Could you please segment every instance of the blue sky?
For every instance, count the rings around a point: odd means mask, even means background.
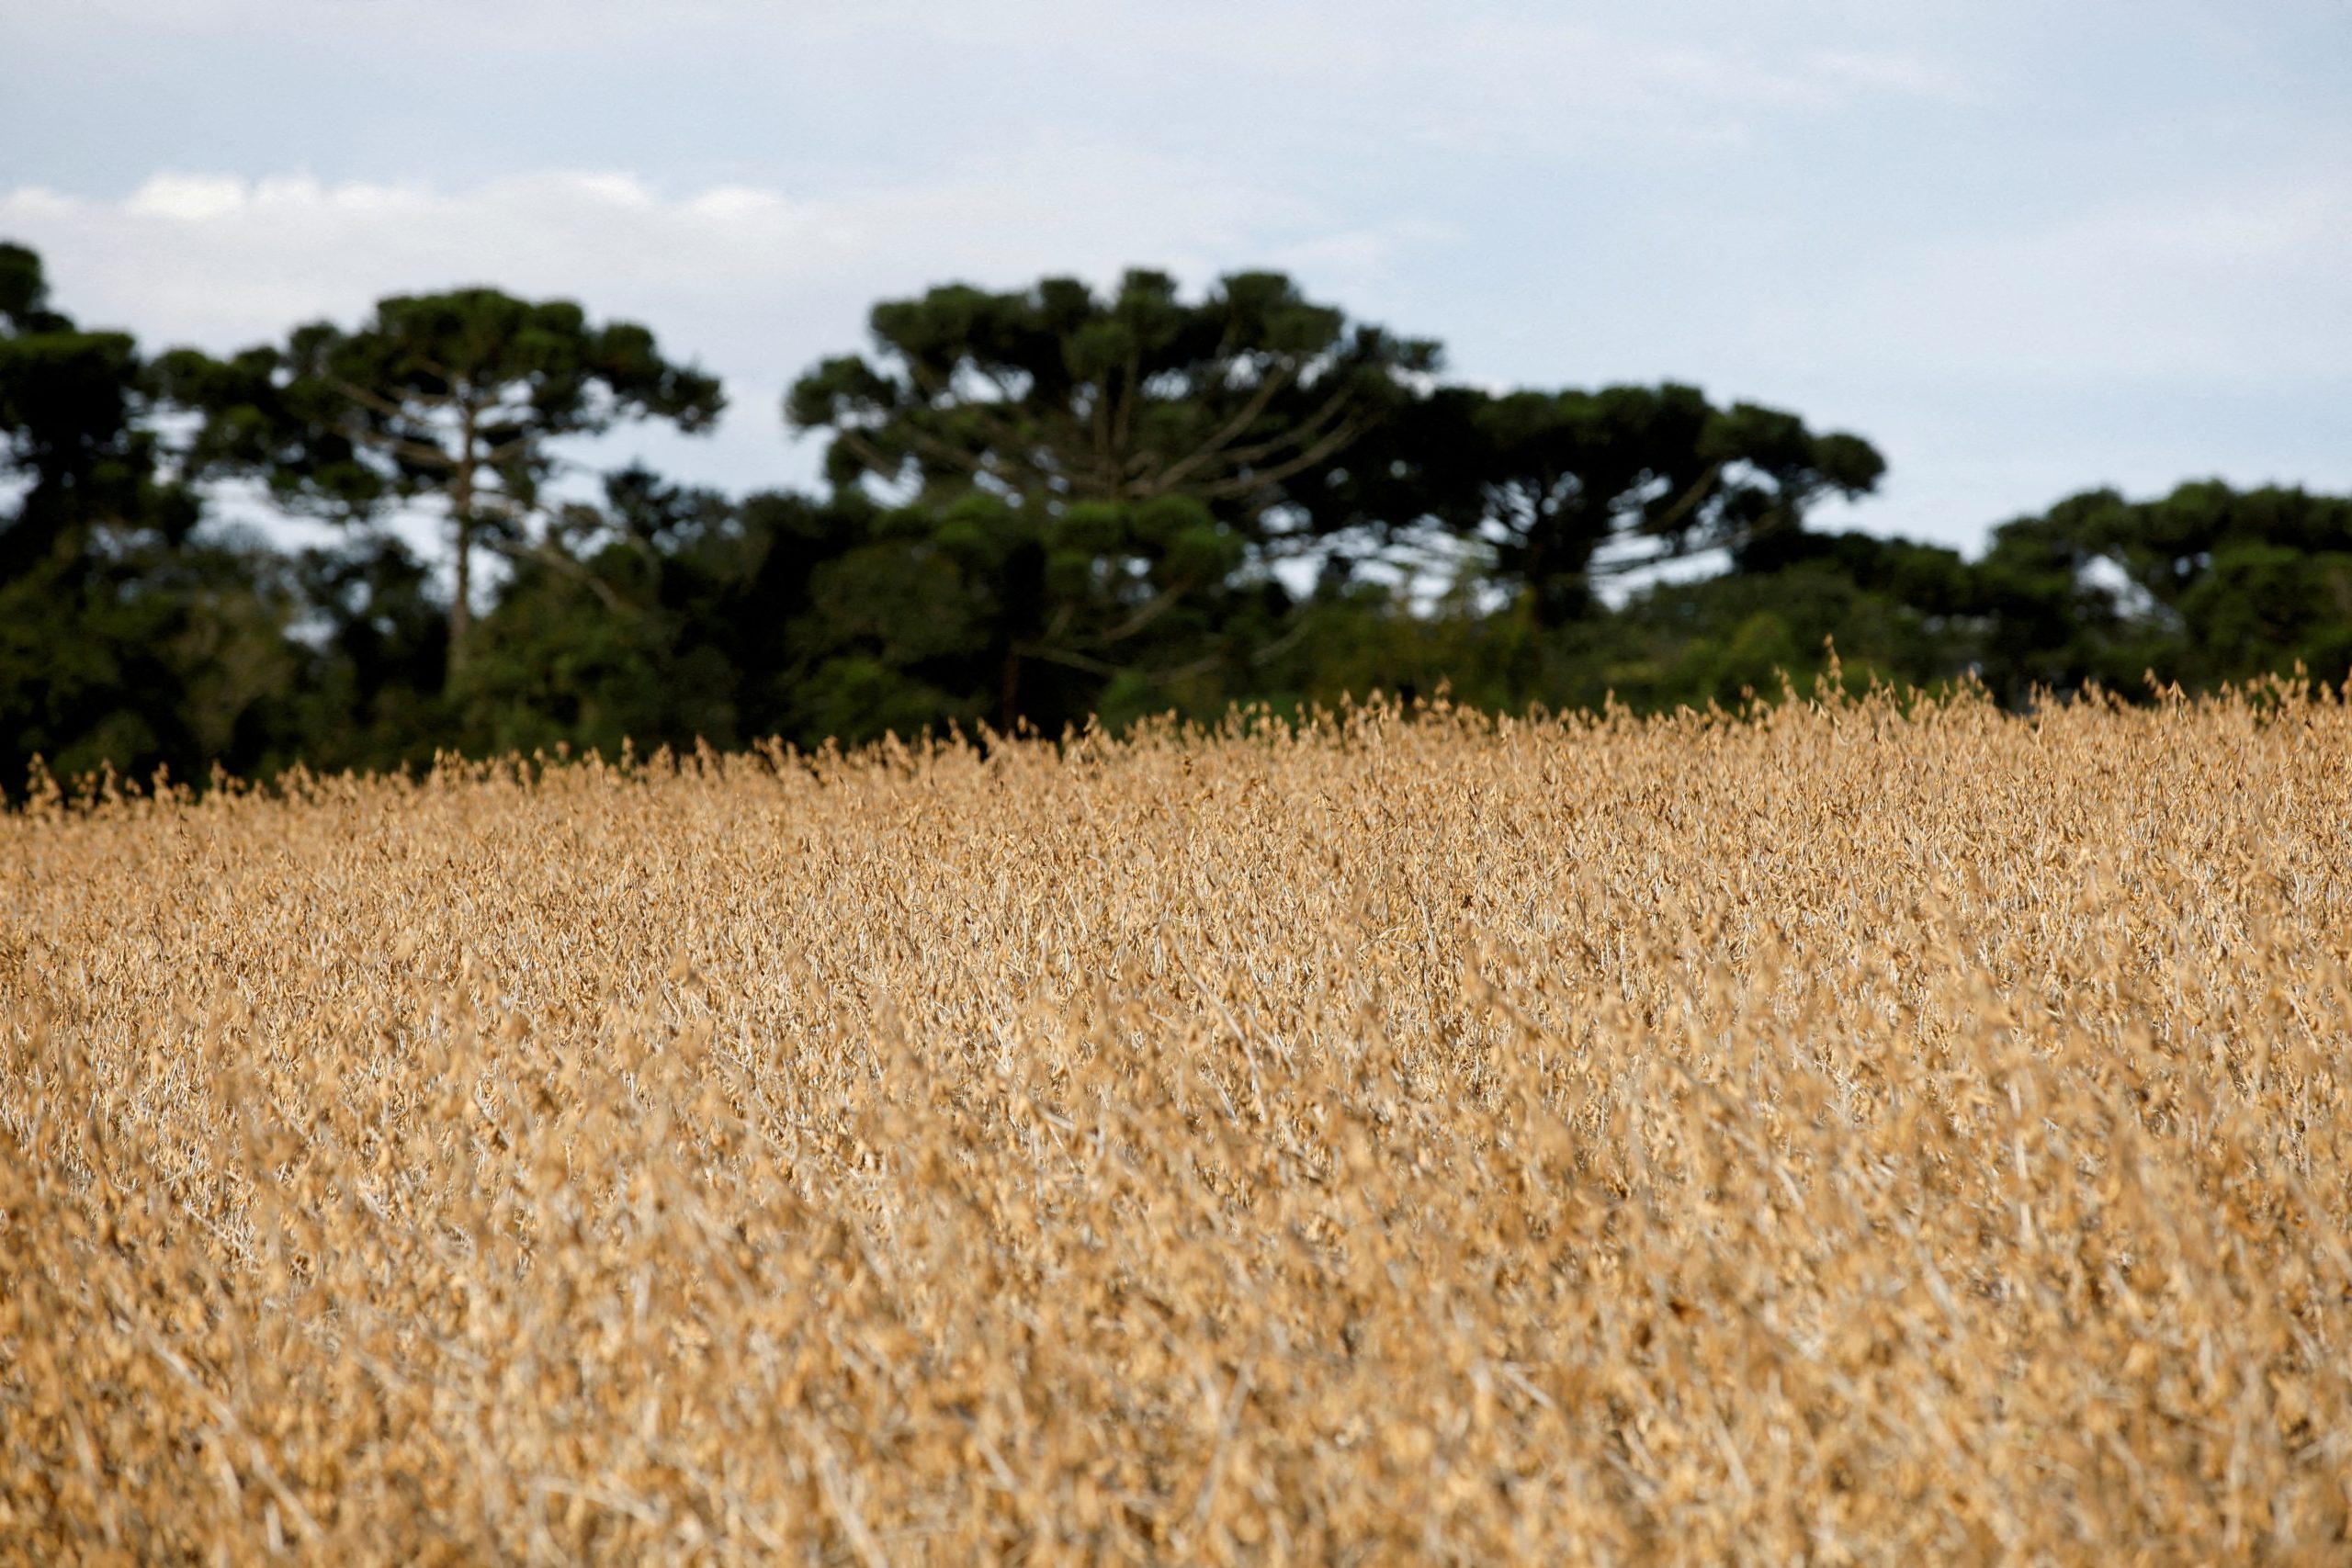
[[[750,0],[0,0],[0,232],[44,252],[63,309],[147,340],[231,348],[320,315],[355,320],[379,294],[481,281],[637,319],[728,379],[735,406],[714,438],[623,435],[603,451],[732,490],[811,479],[814,447],[788,442],[775,411],[783,386],[820,355],[858,347],[871,302],[952,278],[1011,287],[1052,271],[1107,279],[1130,262],[1165,266],[1194,284],[1236,267],[1276,265],[1358,315],[1446,343],[1453,375],[1500,387],[1685,379],[1871,436],[1892,463],[1884,491],[1837,521],[1974,547],[1991,525],[2103,482],[2146,493],[2194,476],[2352,491],[2352,4],[2079,0],[1657,0],[1638,5],[1255,1],[754,4]]]

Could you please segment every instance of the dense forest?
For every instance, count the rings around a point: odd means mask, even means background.
[[[2334,683],[2352,670],[2352,499],[2201,482],[2151,500],[2093,490],[1996,528],[1981,556],[1810,524],[1823,501],[1871,493],[1885,465],[1866,439],[1679,384],[1492,392],[1447,380],[1439,345],[1356,321],[1272,272],[1231,275],[1196,299],[1146,270],[1105,292],[1060,277],[1009,293],[951,286],[874,308],[867,350],[814,366],[785,399],[784,424],[823,441],[824,489],[727,497],[637,468],[583,478],[560,444],[639,420],[707,429],[724,389],[638,326],[483,288],[384,299],[356,326],[314,323],[225,358],[83,327],[52,309],[39,256],[0,244],[0,788],[52,773],[386,769],[465,754],[862,740],[947,728],[1040,730],[1262,703],[1280,712],[1380,690],[1502,708],[1736,704],[1836,666],[1849,683],[1980,681],[2012,705],[2097,684],[2129,698],[2294,669]],[[254,499],[332,530],[262,529],[248,519]],[[435,519],[442,552],[421,556],[392,522]]]

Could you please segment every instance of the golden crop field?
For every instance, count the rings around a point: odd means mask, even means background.
[[[60,805],[0,817],[0,1540],[19,1562],[2332,1562],[2352,1555],[2352,709],[2282,686],[2248,697],[2006,716],[1984,702],[1792,701],[1761,716],[1510,722],[1374,705],[1313,724],[1008,746],[516,768]]]

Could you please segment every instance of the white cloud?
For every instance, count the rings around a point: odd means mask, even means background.
[[[325,183],[301,175],[253,179],[204,174],[158,174],[119,200],[93,199],[28,186],[0,194],[0,231],[43,252],[60,306],[85,322],[130,328],[152,348],[187,341],[217,351],[281,336],[295,323],[322,317],[353,321],[382,295],[487,282],[528,296],[575,298],[595,314],[639,320],[653,327],[670,354],[697,359],[727,378],[735,404],[718,446],[692,448],[687,467],[735,486],[774,480],[786,464],[775,401],[784,385],[822,355],[860,348],[871,302],[955,278],[1009,288],[1053,272],[1107,281],[1130,264],[1163,265],[1193,284],[1268,256],[1296,269],[1313,292],[1351,303],[1408,250],[1443,243],[1444,231],[1419,223],[1334,225],[1316,211],[1167,159],[1089,146],[1042,147],[1017,160],[978,162],[849,197],[808,197],[738,183],[671,194],[624,172],[537,173],[452,190],[424,183]]]
[[[1966,101],[1973,94],[1964,78],[1951,67],[1907,53],[1831,50],[1814,54],[1805,62],[1804,73],[1826,86],[1833,85],[1865,92],[1954,103]]]
[[[247,204],[249,188],[243,180],[224,176],[162,175],[146,182],[126,205],[128,210],[137,216],[197,221],[225,217],[241,211]]]
[[[890,139],[892,126],[929,135],[974,135],[1043,115],[1100,126],[1111,134],[1200,136],[1236,152],[1274,138],[1363,146],[1365,139],[1561,160],[1643,149],[1727,146],[1764,134],[1777,119],[1866,107],[1891,98],[1958,96],[1964,67],[1925,0],[1879,11],[1839,0],[1792,0],[1765,7],[1736,0],[1655,0],[1639,7],[1582,0],[1476,0],[1457,6],[1398,0],[991,0],[988,5],[899,0],[80,0],[71,12],[28,7],[19,26],[27,42],[67,58],[95,31],[171,40],[194,61],[240,73],[281,62],[288,94],[343,77],[353,59],[368,59],[392,101],[427,92],[458,101],[503,85],[503,60],[527,59],[541,88],[573,73],[605,82],[615,60],[642,61],[644,103],[668,102],[682,123],[741,78],[772,83],[777,97],[838,101],[848,116],[827,130],[842,141]],[[654,156],[679,155],[678,138],[653,123],[647,139]],[[643,103],[596,106],[605,123],[644,114]],[[336,127],[275,132],[337,142]],[[226,104],[220,118],[245,119],[248,106]],[[884,103],[888,126],[864,114]]]
[[[2352,125],[2301,24],[2160,0],[2158,5],[1737,0],[1482,0],[1440,7],[1419,0],[1005,0],[985,6],[912,0],[0,0],[16,76],[0,94],[0,231],[47,254],[63,309],[163,342],[242,344],[322,314],[350,321],[380,294],[483,281],[639,321],[728,378],[736,411],[714,445],[641,438],[653,460],[730,486],[806,476],[783,447],[775,394],[815,357],[860,346],[869,304],[956,276],[995,285],[1150,262],[1194,284],[1232,266],[1274,265],[1374,321],[1447,341],[1456,372],[1491,383],[1571,384],[1677,377],[1862,430],[1895,457],[1895,490],[1871,515],[1961,531],[2046,499],[2044,474],[2128,479],[2217,470],[2340,481],[2342,392],[2352,356]]]
[[[1857,303],[1862,337],[1963,373],[2086,380],[2165,378],[2222,385],[2341,379],[2352,359],[2352,177],[2331,175],[2120,199],[2022,232],[1986,234],[1890,257]]]
[[[851,288],[858,297],[964,275],[1003,283],[1050,269],[1107,274],[1126,261],[1162,261],[1197,270],[1250,244],[1314,238],[1312,217],[1151,158],[1086,150],[1039,154],[1016,166],[973,166],[914,184],[844,197],[809,199],[739,185],[667,195],[626,173],[565,172],[527,175],[452,191],[424,184],[323,183],[312,178],[159,174],[118,201],[67,196],[35,186],[0,194],[0,227],[47,253],[64,304],[82,317],[130,324],[149,336],[214,344],[275,333],[306,314],[351,315],[384,291],[488,281],[526,292],[577,294],[596,309],[646,310],[709,331],[708,352],[731,354],[749,322],[775,328]]]
[[[1862,108],[1889,98],[1957,99],[1967,92],[1956,67],[1900,48],[1824,51],[1802,40],[1758,31],[1756,18],[1735,10],[1713,16],[1703,28],[1662,28],[1632,13],[1609,14],[1601,20],[1564,20],[1550,12],[1502,12],[1466,17],[1425,10],[1419,22],[1386,36],[1381,68],[1389,80],[1387,101],[1418,106],[1409,111],[1421,134],[1437,144],[1463,151],[1569,158],[1595,153],[1649,155],[1660,149],[1701,150],[1747,143],[1781,120]]]

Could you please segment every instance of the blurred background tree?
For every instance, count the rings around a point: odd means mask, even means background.
[[[872,355],[830,358],[799,380],[786,400],[790,425],[828,434],[826,474],[839,487],[872,480],[910,502],[889,524],[915,561],[948,568],[965,586],[978,657],[996,666],[995,719],[1008,729],[1025,718],[1051,728],[1084,716],[1085,694],[1108,682],[1166,689],[1217,656],[1198,644],[1239,576],[1312,546],[1299,493],[1400,408],[1439,364],[1435,344],[1396,338],[1309,299],[1280,273],[1236,273],[1188,303],[1167,274],[1133,270],[1106,295],[1068,277],[1003,293],[955,285],[875,307]]]
[[[1494,586],[1522,598],[1535,625],[1554,628],[1599,608],[1598,580],[1633,575],[1711,550],[1747,551],[1802,531],[1807,509],[1826,494],[1857,497],[1876,487],[1884,460],[1859,436],[1814,434],[1797,416],[1747,403],[1715,409],[1697,388],[1670,385],[1498,394],[1469,388],[1441,388],[1378,432],[1355,461],[1329,472],[1310,505],[1326,516],[1325,527],[1389,540],[1429,525],[1484,547]]]
[[[0,768],[9,787],[24,779],[35,756],[67,775],[108,766],[135,776],[166,765],[185,779],[218,760],[241,768],[262,767],[281,755],[283,703],[297,664],[281,634],[294,609],[283,562],[251,537],[198,534],[198,497],[176,477],[154,426],[150,371],[128,334],[84,330],[51,308],[41,262],[25,247],[0,243]]]
[[[2323,681],[2342,682],[2352,664],[2352,499],[2315,496],[2295,489],[2266,488],[2242,492],[2216,480],[2185,484],[2162,499],[2134,503],[2106,489],[2075,495],[2040,516],[2018,519],[1996,529],[1981,567],[1992,623],[1985,659],[1996,682],[2012,692],[2037,682],[2063,692],[2094,682],[2129,694],[2151,673],[2194,689],[2301,663]]]
[[[187,459],[195,474],[245,473],[263,478],[278,503],[345,522],[369,521],[391,504],[437,501],[449,534],[453,581],[447,620],[449,671],[458,671],[469,649],[476,547],[564,570],[566,558],[541,537],[546,485],[559,467],[556,440],[601,433],[626,420],[663,419],[690,433],[708,429],[724,405],[718,379],[662,358],[649,330],[628,321],[592,326],[580,307],[568,301],[527,302],[488,288],[383,299],[367,321],[350,331],[323,321],[297,329],[282,347],[259,346],[220,361],[188,349],[165,355],[157,367],[169,396],[204,416]]]
[[[0,244],[0,765],[11,788],[38,755],[59,773],[416,767],[438,753],[854,741],[952,725],[1044,731],[1170,711],[1210,720],[1238,702],[1290,711],[1382,690],[1502,708],[1741,704],[1839,666],[1848,682],[1927,687],[1974,677],[2013,706],[2097,684],[2132,698],[2302,667],[2331,685],[2352,676],[2352,499],[2202,481],[2145,502],[2092,490],[1995,529],[1982,555],[1812,525],[1824,502],[1870,495],[1886,466],[1866,439],[1679,384],[1499,391],[1444,383],[1437,345],[1354,321],[1277,273],[1238,273],[1189,299],[1164,273],[1133,271],[1106,291],[1062,277],[1004,292],[955,285],[875,307],[870,351],[817,365],[786,398],[787,424],[825,437],[826,491],[718,495],[636,468],[569,485],[560,442],[641,419],[707,430],[724,403],[716,379],[664,356],[646,329],[483,288],[388,299],[356,329],[318,323],[225,358],[180,349],[149,361],[127,334],[85,330],[52,309],[38,256]],[[322,547],[230,517],[260,507],[354,525]],[[448,534],[446,558],[420,557],[388,522],[422,503]]]

